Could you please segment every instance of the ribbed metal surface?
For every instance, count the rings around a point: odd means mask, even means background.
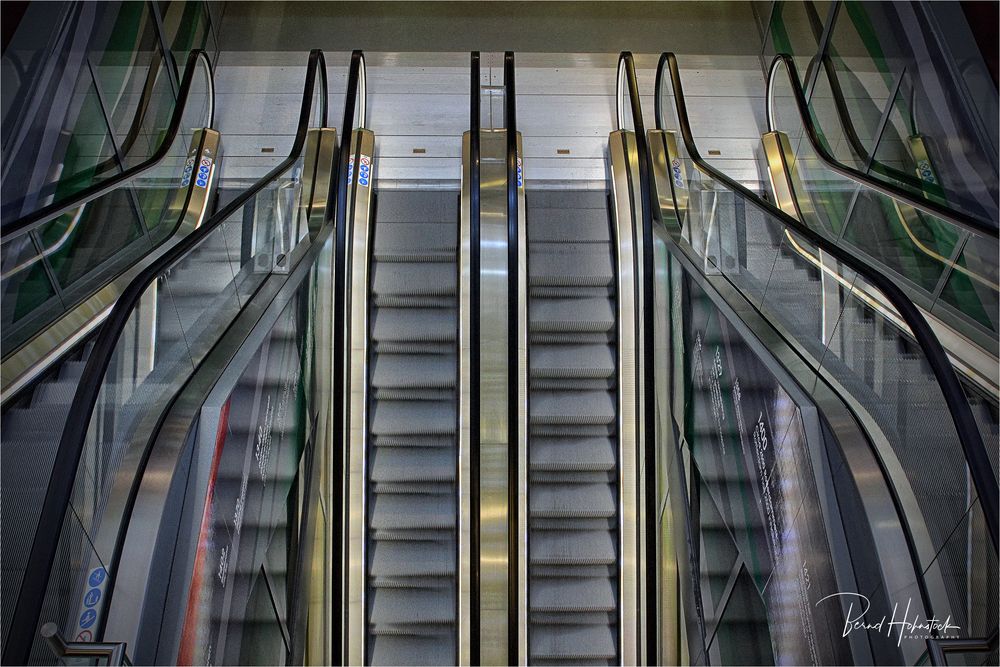
[[[367,568],[367,663],[372,664],[454,664],[457,659],[457,356],[457,251],[458,213],[456,192],[380,192],[377,208],[372,265],[370,313],[371,329],[369,396]]]
[[[528,659],[531,664],[612,664],[618,660],[618,522],[615,287],[610,231],[604,192],[528,193],[529,311],[529,418]]]

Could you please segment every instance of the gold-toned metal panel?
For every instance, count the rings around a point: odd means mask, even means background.
[[[508,341],[508,245],[506,183],[506,131],[502,130],[482,130],[480,148],[480,249],[480,517],[480,662],[484,665],[508,665],[508,633],[515,630],[508,627],[508,583],[510,575],[508,557],[508,384],[511,380],[507,363]]]
[[[687,169],[678,151],[676,133],[675,131],[653,130],[647,131],[647,140],[649,145],[654,187],[660,211],[665,214],[669,212],[674,213],[678,222],[683,225],[687,213],[689,198]]]
[[[517,190],[518,204],[517,236],[518,240],[518,278],[517,387],[518,459],[520,466],[518,473],[518,575],[519,579],[518,610],[518,628],[514,629],[518,634],[518,660],[520,665],[527,665],[528,647],[527,627],[528,617],[528,454],[528,269],[526,220],[522,138],[519,132],[516,137],[517,151],[517,167],[521,175]]]
[[[639,285],[641,248],[638,244],[636,222],[632,213],[637,200],[628,187],[628,169],[632,170],[635,184],[639,183],[634,133],[616,130],[609,137],[610,176],[612,193],[612,239],[618,277],[617,303],[618,339],[619,349],[618,366],[619,498],[619,584],[620,606],[619,628],[621,661],[626,665],[637,664],[639,599],[638,502],[639,475],[637,449],[640,445],[640,405],[639,362],[641,358],[638,336],[640,323],[637,311],[641,296]]]
[[[366,186],[358,183],[358,169],[351,170],[354,178],[348,190],[348,252],[346,309],[349,316],[347,350],[348,384],[344,394],[348,403],[345,440],[348,444],[347,518],[348,561],[344,570],[349,580],[345,583],[347,611],[345,632],[348,664],[361,665],[365,660],[365,592],[366,562],[365,536],[366,498],[365,489],[368,428],[367,400],[368,366],[368,292],[370,265],[370,244],[373,209],[371,205],[376,161],[374,157],[374,133],[364,128],[352,132],[351,155],[370,160],[372,176]]]

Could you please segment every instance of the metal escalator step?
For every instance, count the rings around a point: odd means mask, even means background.
[[[62,405],[69,406],[72,402],[78,385],[76,381],[68,380],[57,380],[55,381],[48,381],[40,383],[35,389],[32,398],[32,403],[33,407]],[[39,417],[44,419],[44,412],[40,412]]]
[[[457,249],[457,227],[450,223],[380,223],[376,228],[373,253],[376,261],[383,262],[455,262]]]
[[[379,307],[373,316],[372,339],[379,343],[386,341],[419,341],[452,342],[457,339],[457,312],[454,308],[448,309],[429,309],[387,308]]]
[[[384,665],[447,665],[456,663],[456,652],[453,631],[439,632],[424,636],[416,636],[412,634],[398,635],[377,635],[371,638],[369,651],[371,664]]]
[[[458,221],[458,193],[427,190],[389,190],[383,189],[379,191],[376,215],[378,225],[389,223],[431,224],[446,221]]]
[[[452,263],[418,263],[414,262],[400,263],[386,263],[376,262],[372,282],[372,290],[376,297],[450,296],[456,295],[457,277],[455,267]]]
[[[373,435],[370,440],[371,447],[442,447],[453,446],[455,442],[454,435],[392,435],[385,434],[381,435]]]
[[[616,413],[614,398],[608,391],[545,391],[543,392],[534,392],[531,401],[530,420],[531,424],[609,424],[614,421]]]
[[[447,401],[379,401],[372,408],[373,412],[371,430],[375,435],[435,435],[454,434],[457,428],[454,402]]]
[[[529,331],[589,332],[608,331],[614,326],[614,317],[611,299],[604,298],[585,298],[575,299],[568,298],[564,299],[546,299],[532,300],[529,304]]]
[[[387,626],[385,630],[391,631],[392,626],[403,624],[411,625],[453,623],[456,617],[454,593],[447,588],[434,589],[404,588],[373,588],[369,611],[369,620],[374,632],[378,632],[379,626]]]
[[[456,465],[454,447],[428,449],[412,447],[375,447],[372,456],[370,475],[371,480],[377,483],[454,481],[456,473]]]
[[[616,586],[610,577],[587,579],[575,578],[532,577],[529,586],[529,607],[532,611],[577,612],[614,611],[617,606]]]
[[[608,286],[614,279],[610,254],[606,243],[585,244],[581,243],[561,243],[557,244],[536,244],[532,246],[529,258],[529,286]]]
[[[532,378],[555,377],[559,378],[570,377],[605,378],[614,375],[615,365],[614,350],[605,344],[585,344],[572,346],[560,345],[539,345],[531,347],[529,367]]]
[[[415,529],[432,529],[437,530],[454,529],[456,522],[455,501],[452,491],[441,489],[440,493],[416,494],[375,494],[371,508],[370,525],[373,529],[398,530]]]
[[[532,530],[529,537],[529,561],[534,564],[583,565],[609,565],[615,563],[616,555],[616,546],[613,534],[607,530],[568,530]]]
[[[531,490],[532,498],[529,512],[531,517],[569,518],[582,517],[613,517],[617,509],[612,486],[608,483],[600,484],[574,484],[565,482],[558,484],[535,484]]]
[[[539,242],[588,241],[607,241],[609,237],[609,227],[606,210],[606,204],[602,204],[602,209],[593,209],[598,215],[589,214],[578,210],[565,210],[557,208],[538,208],[530,207],[530,215],[533,219],[528,225],[528,239],[529,245]],[[545,224],[536,224],[536,220],[541,223],[543,220]]]
[[[614,441],[609,437],[601,438],[560,438],[535,436],[529,453],[531,470],[580,470],[609,471],[614,469],[616,461]]]
[[[369,574],[374,577],[441,577],[455,574],[456,556],[453,544],[443,541],[406,541],[378,540],[371,544]]]
[[[69,360],[65,361],[61,364],[57,374],[58,380],[77,383],[82,375],[84,367],[86,363],[86,355],[81,360]]]
[[[617,654],[615,634],[605,619],[601,622],[583,625],[539,624],[535,626],[530,634],[530,654],[532,658],[553,658],[567,660],[614,659]]]
[[[456,357],[452,355],[431,356],[427,355],[377,354],[372,373],[372,386],[378,388],[407,388],[422,387],[426,388],[451,387],[456,386]]]
[[[591,332],[577,331],[572,332],[556,331],[537,331],[529,333],[529,344],[534,345],[540,344],[551,345],[607,345],[613,342],[616,335],[616,329],[612,328],[604,331]]]
[[[551,423],[535,423],[529,425],[529,437],[534,438],[540,436],[569,437],[605,437],[614,434],[615,424],[613,421],[603,424],[573,424]]]

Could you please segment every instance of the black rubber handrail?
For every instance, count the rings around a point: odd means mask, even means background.
[[[508,421],[507,428],[507,485],[508,597],[507,664],[518,664],[519,630],[519,531],[518,520],[519,458],[518,454],[520,405],[518,398],[519,356],[518,352],[519,310],[519,283],[518,279],[519,253],[518,228],[518,162],[516,108],[515,62],[514,52],[506,51],[504,57],[504,93],[506,142],[507,210],[508,325],[507,356]]]
[[[0,230],[0,242],[5,243],[11,239],[35,229],[58,217],[116,189],[124,183],[136,178],[155,167],[167,156],[180,128],[187,104],[198,62],[202,63],[206,69],[209,92],[209,110],[208,127],[214,127],[215,92],[214,87],[214,76],[210,59],[205,50],[197,49],[191,51],[187,60],[185,73],[170,122],[158,148],[150,157],[112,177],[93,184],[65,200],[41,208],[6,224]]]
[[[662,118],[662,84],[664,67],[669,67],[679,125],[685,146],[690,158],[697,169],[725,186],[854,271],[884,295],[909,327],[917,345],[922,351],[942,392],[955,427],[982,509],[994,552],[998,544],[998,488],[995,476],[973,413],[956,373],[939,341],[916,306],[890,278],[806,225],[785,213],[707,163],[698,151],[691,129],[676,57],[671,53],[663,53],[659,60],[656,77],[656,113],[658,129],[664,129]]]
[[[798,82],[798,73],[793,59],[788,54],[777,54],[772,61],[768,74],[766,98],[766,116],[769,131],[774,131],[772,101],[777,69],[784,64],[788,77],[793,99],[805,133],[814,151],[827,168],[844,177],[892,199],[905,203],[918,210],[975,234],[998,240],[998,227],[993,223],[915,195],[894,184],[881,181],[842,163],[832,156],[820,140],[802,89]]]
[[[331,615],[335,615],[339,608],[342,622],[339,628],[347,628],[347,607],[343,586],[347,543],[344,539],[345,525],[344,506],[346,495],[345,461],[348,451],[345,427],[347,402],[345,367],[348,318],[345,311],[347,275],[348,166],[350,158],[355,115],[360,81],[365,77],[363,51],[355,50],[351,55],[337,169],[331,183],[330,201],[336,201],[335,216],[334,299],[333,395],[333,466],[332,479],[335,486],[332,500],[331,529],[335,541],[339,540],[334,559],[333,593]],[[350,664],[345,652],[343,631],[336,631],[338,624],[334,623],[335,630],[331,648],[335,663]],[[364,126],[365,100],[361,99],[360,122]],[[353,179],[358,179],[359,172],[356,168]]]
[[[480,329],[480,297],[481,237],[480,195],[481,129],[480,53],[475,51],[471,53],[470,92],[470,312],[470,460],[471,476],[470,493],[471,515],[470,558],[471,571],[470,600],[470,661],[472,665],[480,665],[480,521],[481,494],[480,485],[480,420],[481,416],[480,395],[481,342]]]
[[[317,75],[319,75],[323,92],[319,119],[325,127],[327,118],[326,69],[322,50],[312,50],[309,56],[304,93],[296,135],[288,157],[189,235],[172,247],[139,274],[122,293],[94,340],[94,347],[85,365],[75,393],[54,462],[27,564],[3,652],[3,664],[27,664],[58,548],[63,526],[93,413],[105,376],[116,351],[118,342],[136,306],[151,284],[160,276],[194,250],[226,220],[248,201],[293,165],[302,154],[310,121]]]
[[[646,535],[645,601],[646,643],[647,660],[651,665],[658,660],[658,625],[659,601],[655,593],[657,589],[657,568],[651,565],[657,562],[657,540],[649,537],[657,534],[657,513],[649,508],[655,507],[656,491],[656,420],[655,369],[649,358],[655,348],[654,323],[655,304],[654,297],[654,263],[651,183],[652,174],[633,56],[627,50],[619,55],[619,86],[623,78],[627,88],[630,109],[637,147],[641,209],[642,261],[642,309],[641,313],[643,356],[640,370],[643,380],[642,394],[643,454],[645,461],[644,493],[648,504],[644,516]],[[621,108],[623,91],[619,90],[617,97],[619,130],[625,114]]]

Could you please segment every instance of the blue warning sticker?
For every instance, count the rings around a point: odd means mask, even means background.
[[[99,587],[105,580],[107,575],[106,570],[102,567],[98,567],[91,572],[88,578],[88,582],[91,587]]]
[[[101,597],[101,590],[97,588],[92,588],[85,594],[83,602],[85,607],[90,608],[94,607],[99,601]]]
[[[93,625],[97,618],[97,612],[91,608],[84,611],[79,620],[79,626],[84,629],[88,629]]]
[[[360,165],[358,169],[358,184],[361,186],[369,186],[371,174],[371,157],[366,155],[361,155],[359,161]],[[347,178],[348,184],[352,181],[354,173],[354,156],[350,156],[348,165]]]
[[[92,641],[93,635],[93,628],[100,617],[101,611],[100,605],[108,580],[107,570],[102,566],[98,566],[91,569],[87,576],[78,612],[76,626],[72,633],[75,641]]]

